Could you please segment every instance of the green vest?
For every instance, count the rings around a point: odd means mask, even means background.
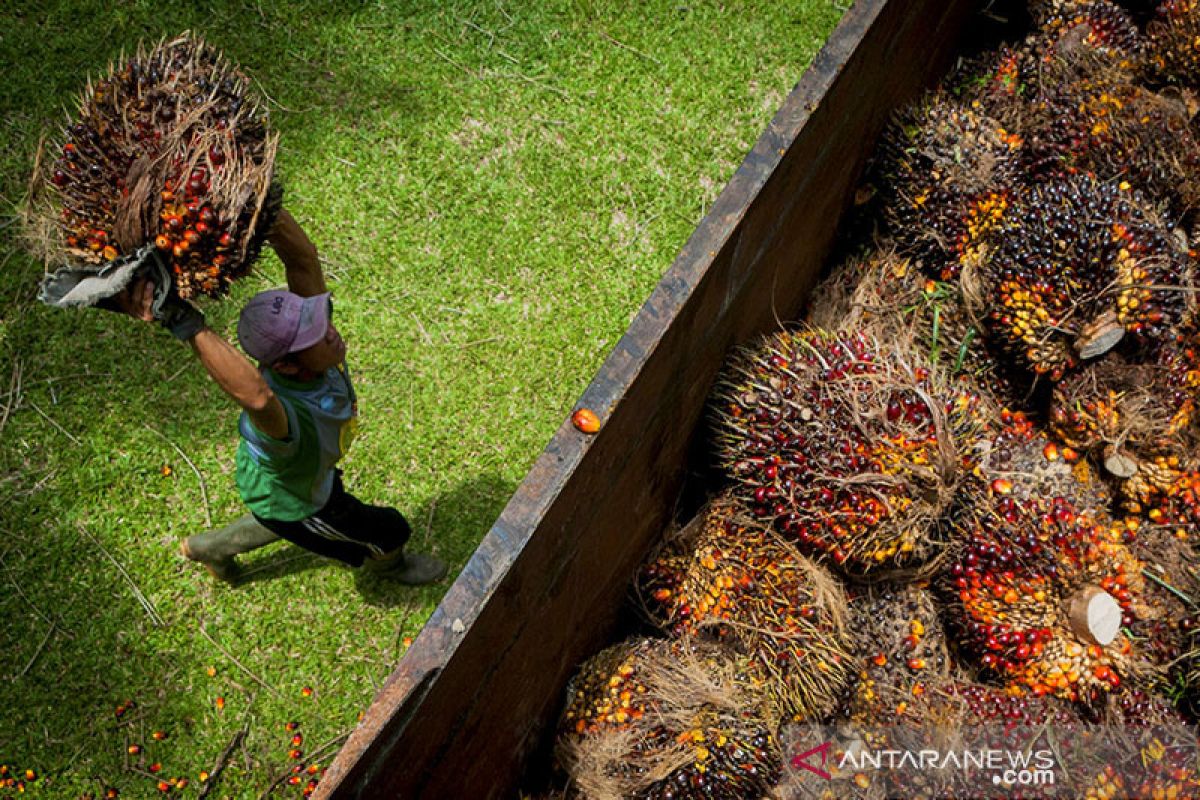
[[[335,465],[348,450],[356,429],[356,398],[348,372],[343,366],[331,368],[320,378],[307,382],[294,381],[264,367],[261,373],[282,404],[288,418],[288,436],[283,440],[274,439],[256,429],[245,411],[239,419],[240,442],[236,459],[236,483],[242,499],[254,514],[263,518],[284,521],[297,521],[310,516],[325,506],[333,486]]]

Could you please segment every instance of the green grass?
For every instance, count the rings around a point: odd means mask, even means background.
[[[41,268],[20,251],[14,220],[39,137],[60,123],[82,81],[137,42],[190,28],[203,34],[254,75],[272,99],[287,204],[317,244],[326,263],[360,396],[363,428],[345,464],[349,487],[365,499],[393,503],[415,522],[415,544],[460,568],[842,13],[835,2],[468,3],[162,2],[7,2],[0,14],[0,226],[0,763],[41,775],[25,796],[74,797],[115,785],[125,798],[156,796],[146,765],[161,761],[163,776],[186,776],[188,797],[238,731],[247,730],[214,796],[257,797],[289,766],[287,721],[299,721],[305,750],[326,764],[449,585],[391,592],[284,544],[249,558],[257,580],[235,589],[218,586],[177,554],[181,537],[241,514],[232,481],[236,412],[183,346],[158,329],[100,312],[69,313],[45,308],[34,299]],[[270,253],[228,300],[203,306],[213,327],[230,334],[241,301],[283,279]],[[138,705],[118,720],[113,709],[128,698]]]

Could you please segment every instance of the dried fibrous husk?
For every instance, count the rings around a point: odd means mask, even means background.
[[[1155,676],[1160,679],[1159,690],[1168,691],[1183,678],[1181,657],[1189,650],[1191,631],[1189,621],[1200,609],[1200,562],[1188,531],[1181,535],[1176,527],[1150,523],[1139,517],[1125,517],[1114,522],[1115,529],[1142,565],[1143,582],[1142,597],[1147,612],[1131,621],[1130,630],[1141,652],[1159,669]],[[1195,685],[1200,694],[1200,684]]]
[[[1143,601],[1142,566],[1113,530],[1103,487],[1082,458],[1039,434],[1023,416],[1005,413],[1005,427],[981,457],[978,473],[955,520],[958,531],[955,552],[943,584],[964,651],[973,654],[984,668],[1005,679],[1014,693],[1052,694],[1069,700],[1086,700],[1148,674],[1149,666],[1121,626],[1149,613]],[[1079,600],[1103,596],[1121,618],[1104,638],[1081,612]]]
[[[557,756],[580,796],[596,800],[627,798],[654,800],[688,796],[703,796],[730,800],[763,794],[778,777],[782,764],[767,701],[746,663],[714,645],[687,640],[677,641],[634,639],[606,649],[585,664],[568,688],[568,706],[558,729]]]
[[[765,520],[807,552],[824,554],[845,573],[864,580],[904,574],[914,578],[935,570],[947,540],[945,516],[966,473],[982,427],[979,395],[971,388],[948,380],[911,342],[879,341],[864,331],[833,332],[811,329],[782,332],[736,354],[713,395],[720,463],[732,481],[732,490],[756,519]]]
[[[644,570],[639,585],[644,605],[658,625],[676,636],[697,636],[722,641],[744,656],[766,679],[766,690],[784,714],[795,717],[818,717],[831,711],[848,677],[850,659],[846,650],[845,595],[837,581],[826,570],[807,558],[727,497],[714,500],[672,538]]]
[[[269,130],[266,109],[250,85],[250,79],[203,40],[187,33],[126,57],[84,90],[63,134],[40,155],[32,179],[26,216],[29,244],[50,270],[62,267],[99,271],[106,265],[153,245],[169,266],[182,297],[223,295],[231,282],[251,269],[281,203],[282,192],[273,180],[278,136]]]

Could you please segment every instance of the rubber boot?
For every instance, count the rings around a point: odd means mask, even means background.
[[[246,514],[222,528],[206,531],[189,537],[181,543],[181,552],[188,559],[199,562],[214,578],[234,584],[240,575],[241,569],[236,556],[259,548],[276,541],[280,538],[257,521],[252,514]]]
[[[377,559],[368,558],[363,564],[362,569],[377,576],[408,585],[421,585],[435,582],[442,579],[448,571],[447,565],[435,556],[420,554],[405,553],[402,547]]]

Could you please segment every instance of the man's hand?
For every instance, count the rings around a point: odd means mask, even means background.
[[[115,306],[122,312],[142,321],[158,321],[176,337],[182,341],[191,340],[205,325],[204,315],[188,302],[179,297],[172,286],[156,310],[155,306],[156,286],[152,279],[140,277],[133,281],[120,293],[113,298]]]
[[[147,278],[143,277],[130,282],[123,291],[112,298],[119,311],[149,323],[155,319],[152,309],[155,287],[154,283]]]

